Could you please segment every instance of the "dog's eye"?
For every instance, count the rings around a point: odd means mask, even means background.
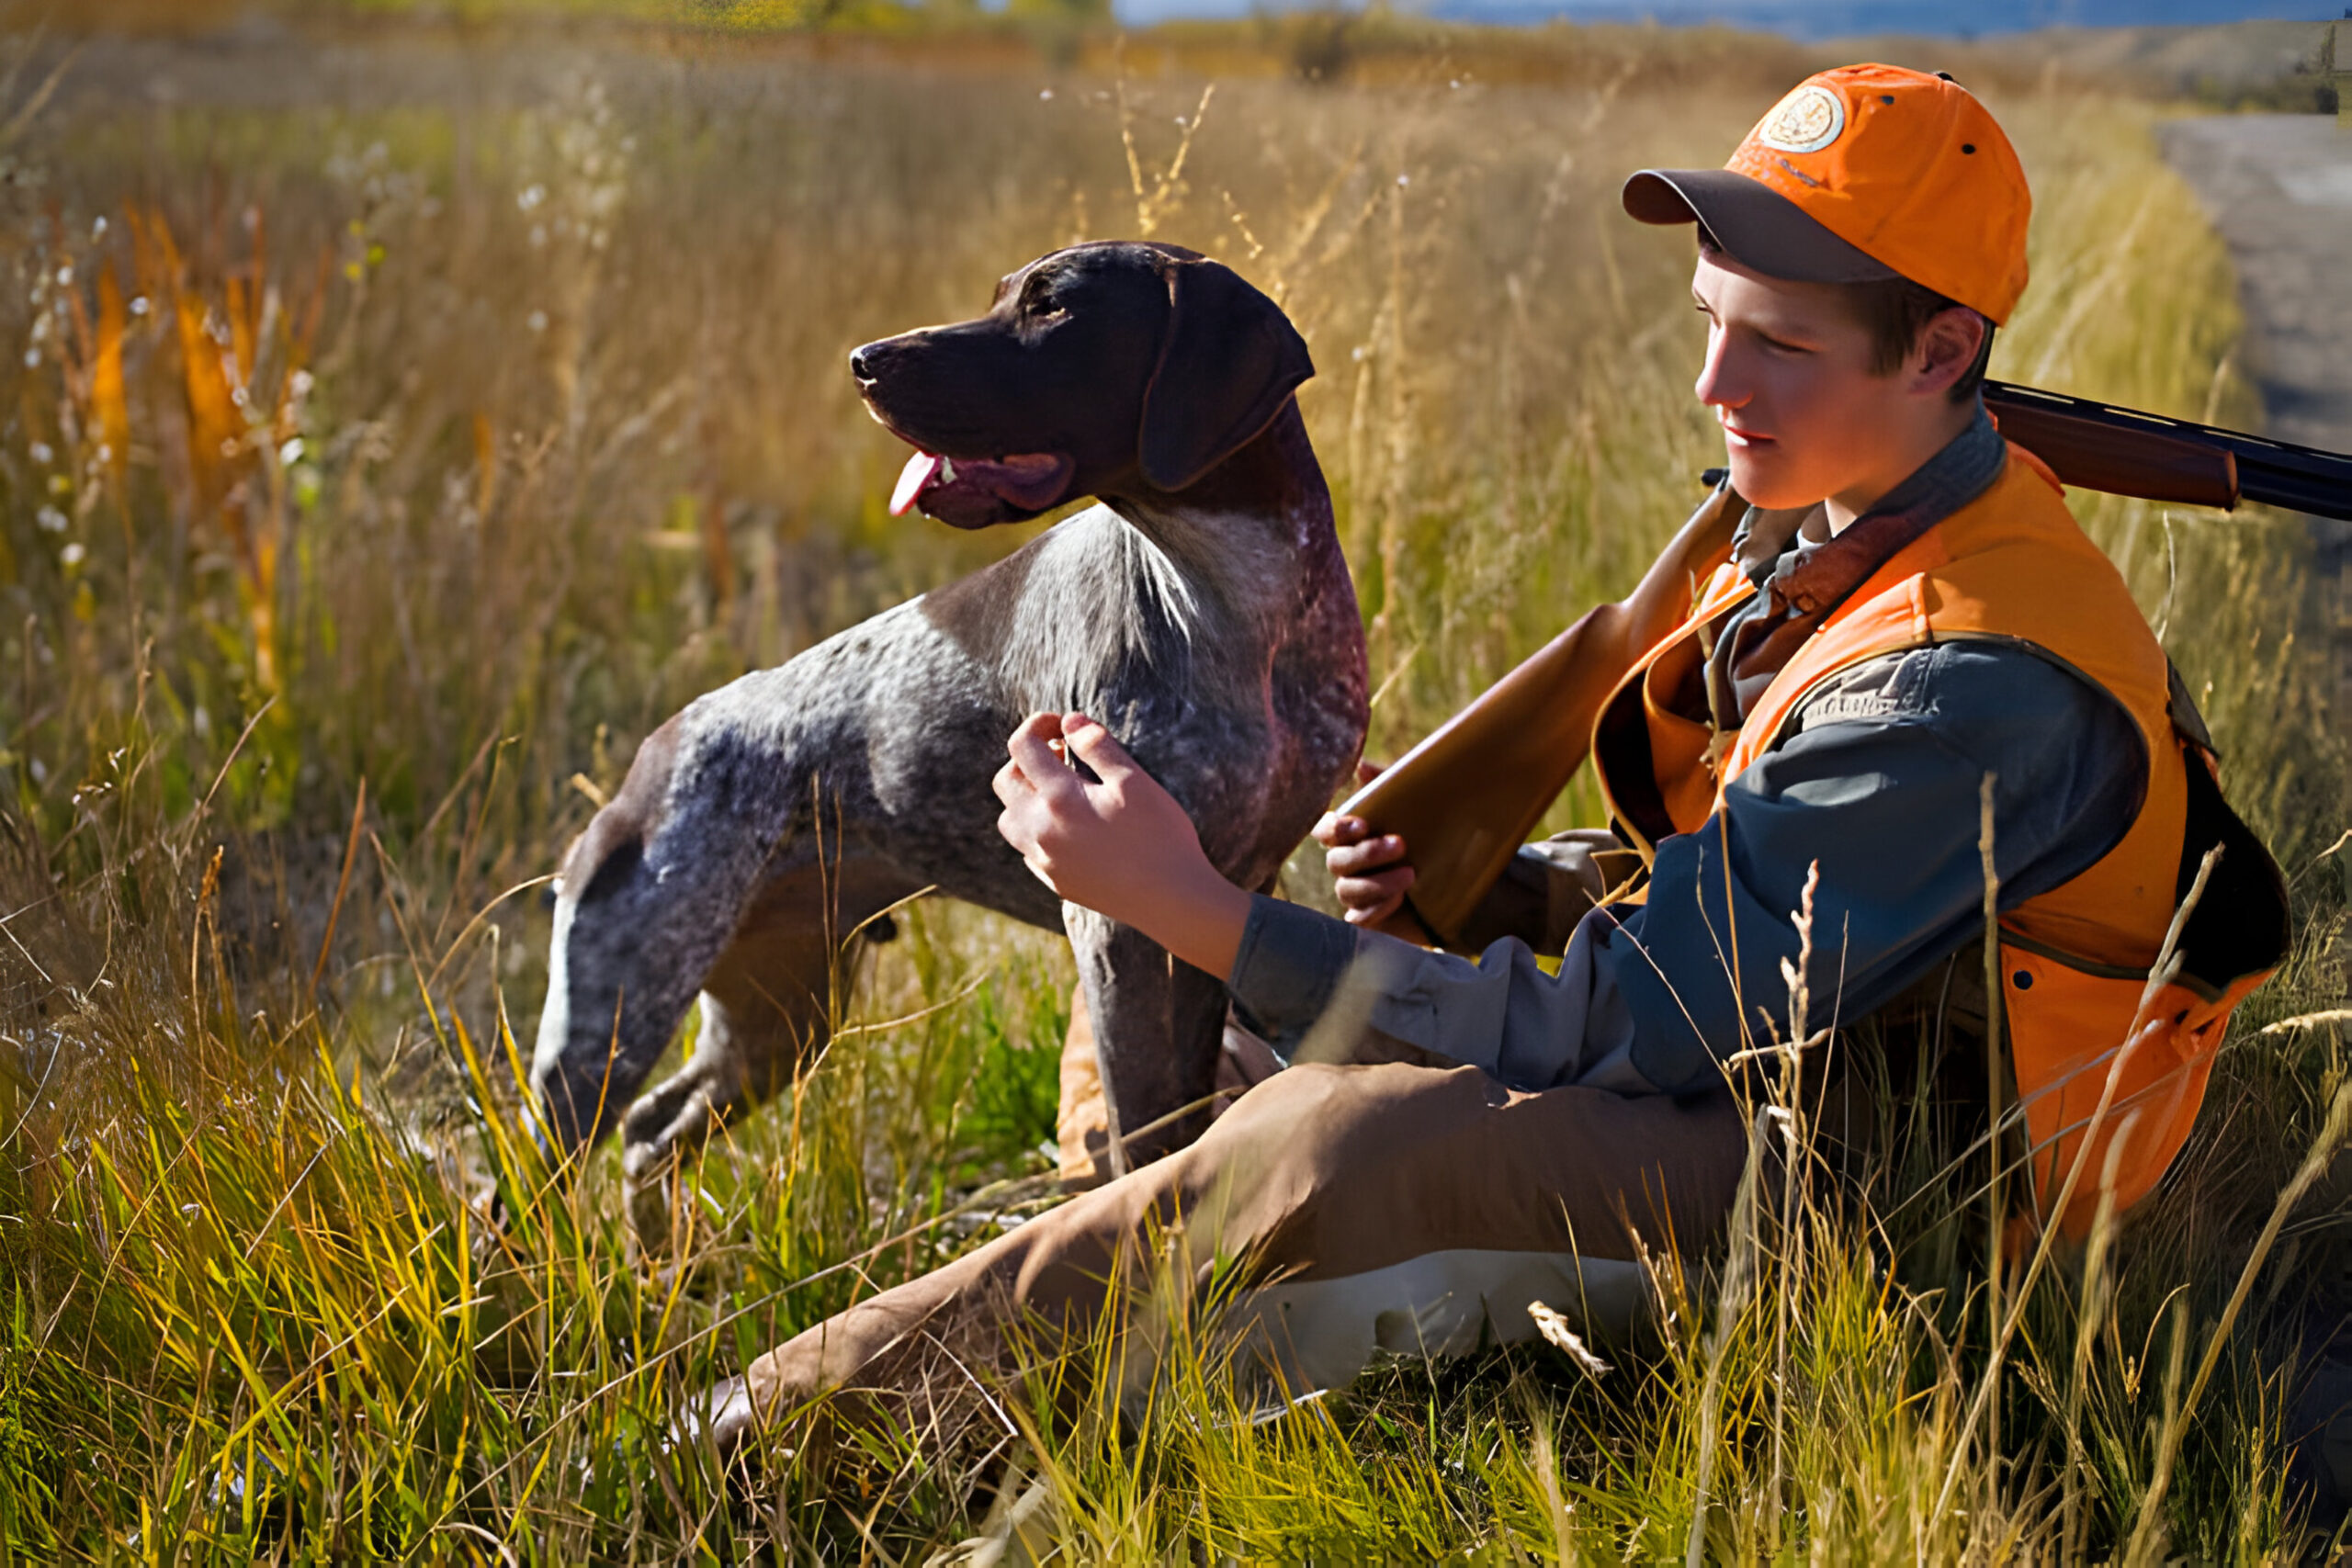
[[[1044,318],[1064,313],[1065,308],[1057,301],[1050,286],[1031,288],[1023,301],[1024,313],[1034,317]]]

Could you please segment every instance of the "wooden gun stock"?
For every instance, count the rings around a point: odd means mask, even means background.
[[[1726,483],[1718,483],[1626,600],[1595,608],[1408,751],[1339,808],[1381,831],[1402,834],[1417,875],[1406,911],[1389,924],[1391,933],[1417,941],[1451,941],[1587,755],[1600,707],[1635,660],[1686,615],[1701,569],[1725,549],[1747,507]],[[2233,509],[2242,499],[2352,521],[2352,457],[2021,387],[1987,381],[1983,396],[2005,436],[2037,456],[2068,486],[2175,503]]]
[[[1584,759],[1600,705],[1639,654],[1673,629],[1688,612],[1699,575],[1728,545],[1747,506],[1724,482],[1693,513],[1626,601],[1597,606],[1409,750],[1339,808],[1385,831],[1403,832],[1417,876],[1408,909],[1389,924],[1392,933],[1418,942],[1451,940]]]

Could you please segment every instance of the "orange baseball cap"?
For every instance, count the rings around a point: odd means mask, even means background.
[[[1720,171],[1642,170],[1628,179],[1621,197],[1627,213],[1649,224],[1699,221],[1726,254],[1758,273],[1792,281],[1846,283],[1905,277],[2005,323],[2028,281],[2025,240],[2031,205],[2027,180],[2011,144],[1985,107],[1949,77],[1866,62],[1810,76],[1764,116]]]

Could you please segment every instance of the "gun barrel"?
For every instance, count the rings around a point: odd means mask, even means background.
[[[1986,381],[1984,400],[2006,434],[2048,463],[2063,482],[2077,487],[2160,501],[2232,509],[2243,499],[2327,518],[2352,521],[2352,457],[2012,384]]]

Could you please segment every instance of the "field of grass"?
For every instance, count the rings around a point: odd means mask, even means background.
[[[902,450],[862,414],[842,355],[871,336],[978,310],[999,273],[1076,237],[1152,235],[1220,254],[1279,296],[1321,368],[1302,394],[1367,613],[1377,698],[1371,753],[1392,755],[1597,597],[1622,592],[1693,502],[1717,446],[1690,391],[1702,331],[1687,300],[1688,239],[1623,221],[1613,191],[1633,166],[1715,162],[1790,78],[1785,61],[1628,50],[1548,85],[1509,83],[1436,51],[1339,87],[1248,71],[1213,81],[1148,58],[1057,68],[1022,50],[898,57],[669,37],[451,36],[421,29],[191,45],[93,40],[71,59],[19,42],[0,117],[0,1549],[11,1562],[916,1560],[975,1532],[992,1501],[976,1469],[906,1452],[823,1480],[782,1464],[735,1488],[672,1421],[684,1399],[810,1321],[971,1245],[1045,1191],[1069,964],[1061,940],[956,907],[917,907],[880,956],[844,1035],[788,1101],[735,1129],[694,1174],[683,1259],[630,1256],[610,1152],[559,1186],[534,1148],[514,1082],[545,980],[541,881],[652,726],[694,694],[1006,551],[1034,528],[968,536],[883,508]],[[2292,1555],[2300,1529],[2282,1448],[2301,1368],[2344,1310],[2346,1174],[2321,1159],[2276,1235],[2257,1235],[2304,1155],[2343,1132],[2337,1031],[2263,1026],[2339,1003],[2344,785],[2299,526],[2077,496],[2206,707],[2237,800],[2293,879],[2301,943],[2292,971],[2241,1013],[2193,1145],[2165,1190],[2109,1236],[1999,1285],[1910,1215],[1766,1208],[1735,1244],[1723,1287],[1669,1278],[1663,1335],[1597,1377],[1547,1350],[1390,1370],[1274,1422],[1244,1420],[1204,1345],[1181,1344],[1142,1422],[1013,1420],[1030,1534],[1072,1559],[2199,1559]],[[2187,415],[2248,422],[2224,254],[2152,149],[2148,105],[2053,89],[1995,95],[2037,187],[2033,285],[1995,374]],[[1555,818],[1595,819],[1580,785]]]

